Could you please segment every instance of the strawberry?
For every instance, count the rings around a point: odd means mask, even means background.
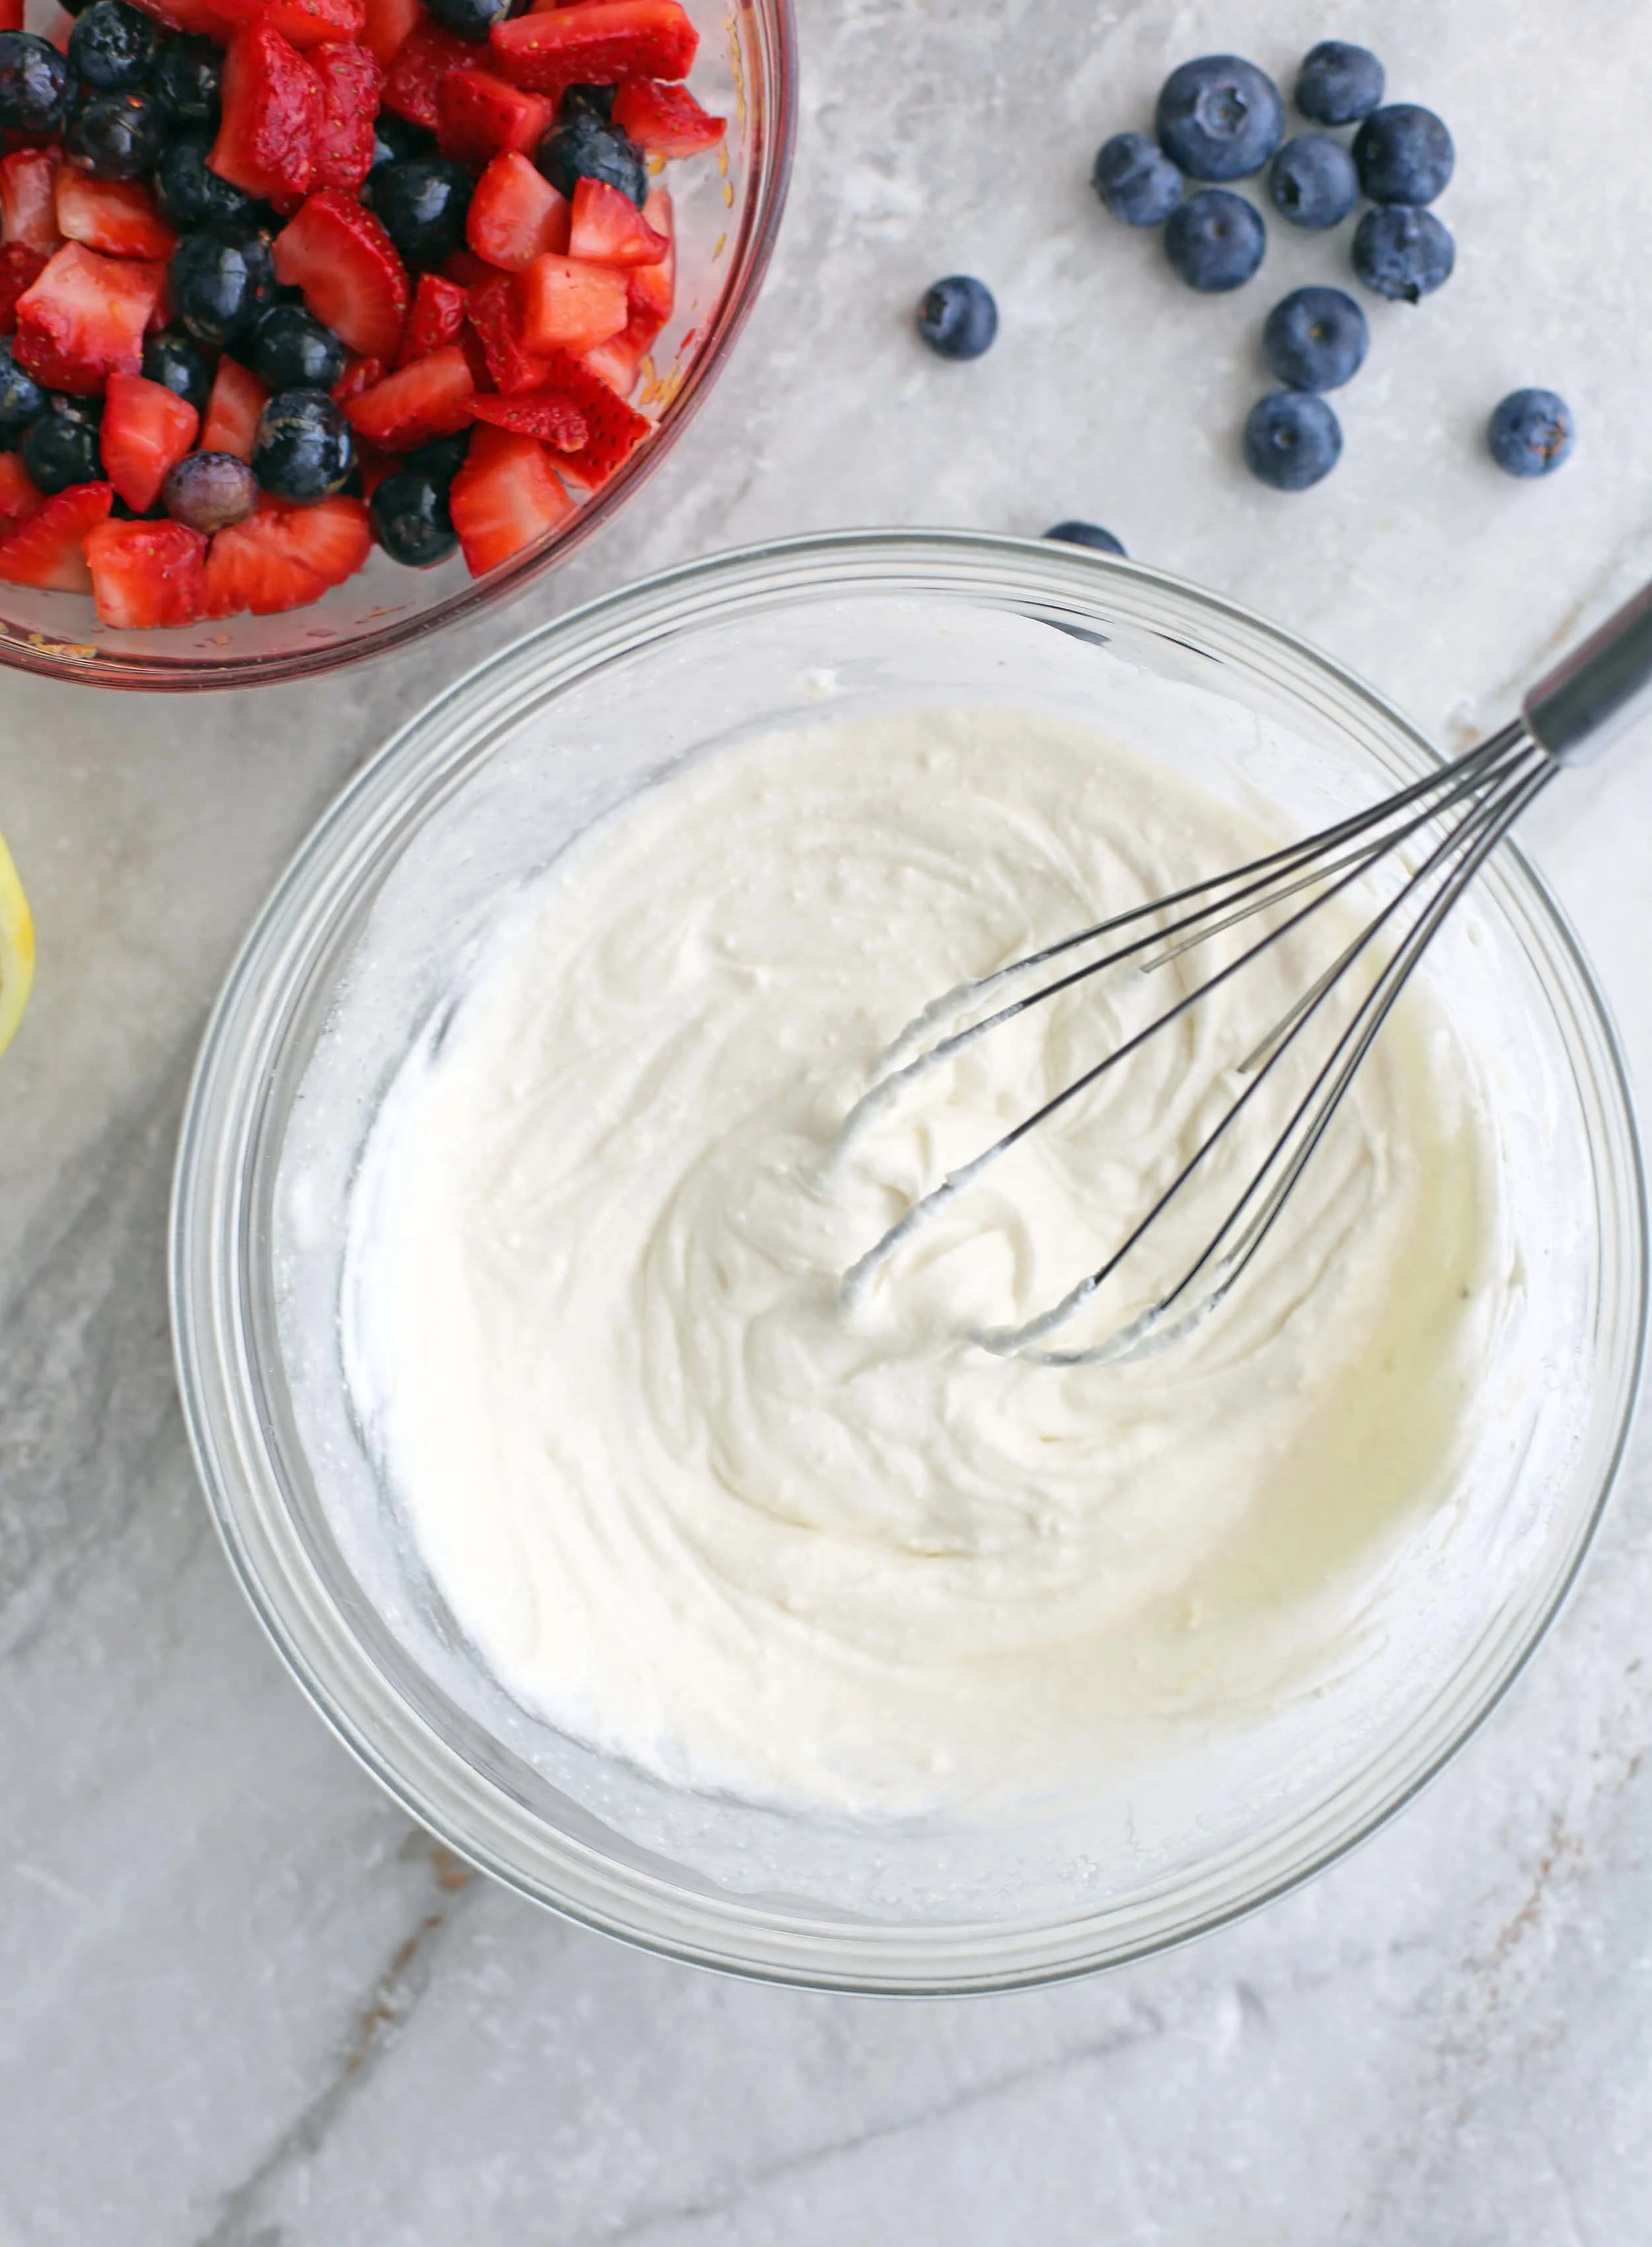
[[[55,184],[56,221],[63,236],[110,256],[159,260],[169,259],[178,237],[160,215],[149,188],[140,182],[100,180],[66,164],[58,170]]]
[[[236,33],[230,42],[223,70],[222,122],[208,160],[212,170],[249,195],[262,198],[307,193],[312,183],[325,112],[321,85],[297,51],[268,23],[261,19]]]
[[[620,397],[628,399],[634,388],[649,345],[646,341],[632,339],[625,331],[619,335],[578,354],[580,360],[587,368]]]
[[[258,421],[270,393],[257,376],[225,354],[218,362],[201,434],[200,448],[203,451],[231,454],[246,461],[251,459]]]
[[[484,395],[471,398],[470,411],[478,421],[532,437],[562,453],[580,452],[587,443],[590,430],[584,416],[563,392],[547,390],[514,398]]]
[[[24,371],[49,387],[82,395],[100,392],[110,372],[140,371],[144,332],[160,298],[164,268],[136,261],[108,259],[75,242],[58,250],[17,302],[14,354]]]
[[[17,149],[0,161],[0,237],[5,243],[21,243],[51,254],[64,239],[56,214],[55,178],[60,166],[56,151],[30,147]]]
[[[273,254],[276,276],[283,285],[299,287],[314,315],[339,335],[352,351],[393,364],[409,305],[406,274],[387,234],[376,218],[346,194],[330,188],[313,194],[276,239]]]
[[[437,91],[438,134],[441,153],[474,166],[485,165],[494,155],[509,150],[529,156],[554,120],[554,106],[543,96],[529,92],[484,70],[467,67],[451,71],[441,79]]]
[[[496,270],[465,247],[452,251],[444,261],[441,269],[442,276],[468,289],[482,284],[495,278]]]
[[[572,258],[614,267],[643,267],[659,263],[672,246],[666,238],[655,231],[628,196],[607,182],[584,176],[576,184],[567,247]]]
[[[467,215],[467,238],[471,250],[496,268],[519,272],[547,251],[565,251],[569,246],[570,206],[561,195],[522,154],[509,150],[493,158],[475,185]]]
[[[99,445],[105,470],[119,497],[140,515],[154,504],[169,468],[191,448],[201,420],[196,409],[167,386],[140,375],[113,373],[108,379]]]
[[[366,23],[364,0],[259,0],[257,13],[297,50],[308,51],[329,43],[359,42]]]
[[[500,393],[513,395],[535,390],[545,381],[545,360],[528,350],[522,338],[519,291],[515,277],[503,273],[471,290],[467,310],[468,324],[481,345],[491,379]]]
[[[353,430],[384,451],[405,451],[439,436],[454,434],[468,427],[474,382],[463,351],[454,344],[400,369],[346,403],[345,411]]]
[[[674,213],[670,193],[662,186],[656,185],[649,193],[643,208],[643,216],[668,245],[659,264],[637,268],[628,275],[627,288],[629,315],[627,335],[632,332],[645,318],[652,318],[653,324],[645,340],[650,340],[670,318],[673,308],[676,263]]]
[[[69,488],[48,499],[0,543],[0,579],[48,591],[87,593],[93,588],[82,547],[86,535],[108,517],[114,496],[108,482],[98,482]]]
[[[24,27],[24,0],[0,0],[0,31],[21,31]]]
[[[20,522],[37,511],[44,502],[44,496],[35,487],[17,454],[0,452],[0,539],[5,536]]]
[[[330,393],[335,403],[342,406],[383,379],[386,371],[380,360],[372,357],[352,356]]]
[[[16,304],[43,272],[50,259],[47,252],[18,242],[0,245],[0,333],[10,334],[14,328]]]
[[[615,84],[635,75],[673,79],[686,76],[698,48],[698,33],[678,0],[581,0],[581,4],[533,13],[493,24],[488,38],[502,74],[526,89],[558,98],[570,84]]]
[[[519,283],[522,339],[529,351],[541,354],[560,345],[582,350],[618,333],[625,326],[628,315],[625,274],[614,269],[550,253],[536,258],[521,275]],[[606,4],[606,0],[588,0],[590,5]]]
[[[482,425],[476,427],[467,460],[455,478],[448,497],[452,519],[472,576],[481,577],[555,529],[573,513],[576,505],[552,469],[543,447],[532,438]]]
[[[420,275],[397,362],[399,368],[427,357],[447,345],[458,343],[463,332],[468,291],[457,283],[430,272]]]
[[[427,20],[420,0],[365,0],[365,29],[362,41],[386,71],[403,44],[419,24]]]
[[[342,495],[303,507],[276,501],[265,495],[253,517],[215,534],[207,557],[207,615],[223,618],[249,609],[253,614],[268,614],[306,604],[358,571],[368,559],[372,541],[365,502]]]
[[[588,426],[586,444],[563,464],[573,480],[589,488],[603,483],[650,432],[652,425],[570,351],[559,350],[548,354],[545,387],[560,394],[580,413]]]
[[[315,187],[358,191],[371,167],[374,141],[374,120],[379,106],[383,79],[379,65],[366,48],[340,41],[317,44],[306,58],[320,85],[323,108],[322,122],[315,145]]]
[[[104,521],[88,533],[83,548],[101,622],[113,627],[133,628],[185,625],[200,618],[207,606],[206,536],[180,522]]]
[[[438,87],[447,73],[477,60],[478,46],[458,38],[426,17],[399,45],[387,71],[382,106],[406,119],[433,131],[439,126]]]
[[[612,122],[642,148],[669,159],[686,157],[715,147],[725,138],[726,120],[707,113],[686,86],[649,78],[631,78],[621,84],[613,104]]]
[[[212,0],[132,0],[140,10],[173,31],[205,35],[222,44],[229,37],[232,24]]]

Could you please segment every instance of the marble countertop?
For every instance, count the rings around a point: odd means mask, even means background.
[[[335,681],[240,699],[116,700],[8,677],[0,702],[0,816],[36,905],[43,955],[33,1006],[0,1089],[0,2247],[774,2247],[1032,2242],[1052,2247],[1622,2247],[1652,2230],[1652,1431],[1643,1422],[1594,1554],[1547,1648],[1430,1793],[1354,1858],[1264,1914],[1177,1956],[1044,1994],[908,2006],[747,1987],[625,1951],[473,1877],[379,1795],[292,1688],[229,1575],[197,1492],[173,1390],[162,1270],[167,1173],[189,1062],[213,993],[255,905],[308,823],[359,760],[440,684],[536,617],[659,564],[767,533],[864,522],[970,523],[1033,533],[1071,513],[1109,523],[1137,554],[1247,599],[1372,676],[1444,741],[1502,715],[1533,662],[1652,571],[1652,426],[1643,372],[1652,288],[1643,239],[1652,14],[1593,0],[1398,0],[1336,14],[1261,0],[800,0],[805,103],[793,201],[768,288],[721,387],[637,509],[512,614]],[[1287,501],[1250,485],[1236,461],[1262,313],[1286,285],[1333,274],[1347,242],[1273,237],[1263,278],[1232,299],[1198,300],[1167,276],[1156,242],[1108,223],[1084,184],[1099,140],[1147,118],[1158,79],[1189,54],[1237,49],[1280,73],[1328,31],[1378,45],[1395,94],[1437,106],[1458,134],[1457,278],[1423,309],[1376,306],[1369,366],[1343,398],[1344,463],[1318,492]],[[1642,936],[1652,860],[1652,738],[1549,793],[1526,837],[1598,962],[1643,1091],[1652,1090],[1652,988]],[[1500,477],[1477,444],[1489,405],[1528,381],[1563,389],[1582,427],[1577,459],[1540,488]],[[1000,341],[976,366],[940,366],[911,338],[911,305],[928,279],[977,270],[1000,295]]]

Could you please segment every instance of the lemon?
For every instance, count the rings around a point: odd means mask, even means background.
[[[3,1053],[15,1032],[25,1007],[32,980],[34,963],[34,931],[29,905],[3,837],[0,836],[0,1053]]]

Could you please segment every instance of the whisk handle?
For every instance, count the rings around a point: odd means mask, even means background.
[[[1616,611],[1594,634],[1534,685],[1525,699],[1522,713],[1532,736],[1561,765],[1578,765],[1592,760],[1614,736],[1652,708],[1652,585],[1649,585]]]

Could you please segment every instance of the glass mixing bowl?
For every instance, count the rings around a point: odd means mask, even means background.
[[[697,563],[582,608],[484,665],[412,722],[357,778],[304,846],[250,934],[208,1032],[182,1133],[171,1250],[181,1395],[208,1499],[243,1587],[297,1676],[346,1743],[413,1813],[478,1865],[577,1919],[691,1961],[809,1985],[927,1993],[1022,1985],[1143,1955],[1247,1911],[1335,1859],[1416,1793],[1487,1712],[1545,1631],[1586,1548],[1624,1441],[1642,1346],[1647,1283],[1644,1200],[1629,1103],[1612,1031],[1580,951],[1539,882],[1512,847],[1500,848],[1430,960],[1491,1098],[1502,1149],[1502,1189],[1528,1282],[1483,1392],[1484,1422],[1443,1513],[1407,1550],[1396,1626],[1316,1696],[1205,1749],[1167,1746],[1084,1804],[1044,1813],[857,1823],[687,1793],[563,1736],[509,1699],[455,1630],[359,1440],[341,1369],[338,1311],[345,1198],[364,1139],[395,1068],[504,895],[672,761],[753,731],[898,707],[993,702],[1106,723],[1230,796],[1261,794],[1315,823],[1427,770],[1434,752],[1392,707],[1314,650],[1229,603],[1145,568],[1050,545],[980,536],[886,532],[809,538]]]
[[[375,547],[363,571],[311,605],[264,618],[248,615],[172,630],[119,631],[101,625],[90,597],[40,591],[0,581],[0,663],[84,684],[165,690],[258,686],[311,676],[391,650],[521,591],[623,508],[662,460],[710,389],[752,307],[768,265],[784,205],[795,130],[796,63],[792,0],[683,0],[701,38],[690,85],[704,106],[729,120],[723,152],[668,166],[679,242],[675,311],[652,351],[652,372],[638,397],[656,429],[600,491],[581,495],[577,511],[545,540],[475,580],[459,555],[433,570],[413,570],[393,563]],[[45,0],[29,0],[29,28],[42,30],[62,12]]]

